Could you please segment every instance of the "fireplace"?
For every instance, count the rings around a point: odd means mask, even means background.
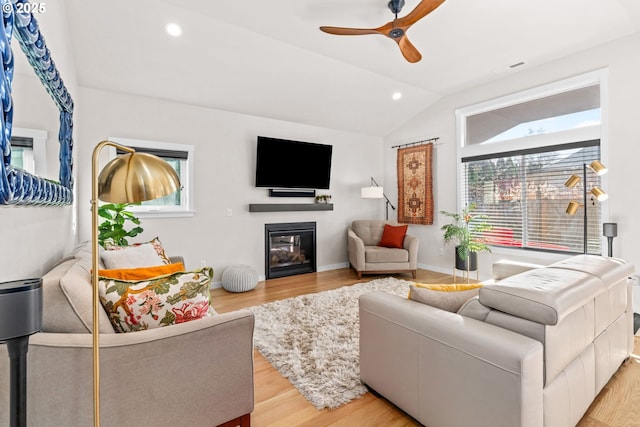
[[[316,272],[316,222],[298,222],[296,223],[287,223],[265,224],[265,273],[266,279],[281,277],[312,272]]]

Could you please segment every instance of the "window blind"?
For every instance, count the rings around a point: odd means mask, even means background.
[[[584,224],[583,205],[574,216],[568,215],[565,210],[571,200],[582,204],[585,185],[587,193],[595,186],[600,186],[600,177],[588,170],[585,184],[583,174],[584,165],[600,159],[600,140],[591,140],[564,144],[462,158],[461,190],[467,204],[476,203],[475,214],[486,214],[492,230],[475,237],[484,239],[491,245],[548,251],[583,253]],[[587,241],[588,253],[601,254],[600,242],[601,218],[599,201],[587,198]],[[582,179],[574,188],[568,188],[563,184],[574,173]]]
[[[12,136],[10,141],[12,147],[17,147],[28,148],[33,149],[33,138],[25,137],[20,137]]]
[[[186,151],[149,148],[131,147],[138,152],[146,153],[158,156],[158,157],[168,159],[188,160],[188,152]],[[120,149],[116,149],[117,156],[128,153],[125,151]]]

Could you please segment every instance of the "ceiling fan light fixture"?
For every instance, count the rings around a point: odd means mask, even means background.
[[[398,39],[402,37],[405,33],[403,29],[399,28],[394,28],[387,34],[393,39]]]

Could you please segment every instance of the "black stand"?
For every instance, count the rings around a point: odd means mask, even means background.
[[[24,336],[11,339],[6,342],[10,360],[10,388],[11,392],[10,401],[10,427],[26,427],[27,381],[27,356],[29,336]]]
[[[617,223],[603,223],[603,236],[607,237],[608,243],[608,256],[612,258],[613,248],[613,238],[617,236]]]
[[[29,279],[0,283],[0,343],[6,343],[10,362],[10,427],[27,427],[27,355],[29,340],[29,336],[39,331],[42,324],[42,279]],[[0,420],[0,425],[5,425],[6,420]]]

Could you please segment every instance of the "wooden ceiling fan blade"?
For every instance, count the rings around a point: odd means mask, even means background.
[[[404,57],[408,62],[413,63],[419,62],[422,58],[421,54],[418,50],[409,40],[406,36],[402,36],[397,42],[400,48],[401,52]]]
[[[400,18],[396,21],[396,25],[405,27],[407,28],[426,16],[442,4],[446,0],[422,0],[410,13],[405,16]]]
[[[341,27],[321,26],[320,29],[322,31],[329,34],[340,35],[361,35],[376,34],[380,34],[380,31],[377,29],[369,29],[347,28]]]

